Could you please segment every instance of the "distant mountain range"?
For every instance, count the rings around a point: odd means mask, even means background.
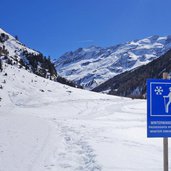
[[[167,36],[163,37],[157,35],[138,40],[134,40],[129,42],[113,46],[107,48],[103,48],[95,46],[87,47],[89,48],[80,48],[75,51],[68,52],[63,55],[59,58],[54,61],[55,66],[57,71],[59,75],[67,79],[72,81],[77,84],[82,86],[86,89],[91,90],[97,87],[101,84],[110,79],[120,74],[134,69],[143,65],[147,64],[155,59],[156,59],[168,51],[171,47],[171,36]]]
[[[171,74],[171,50],[165,53],[165,54],[149,63],[146,65],[141,66],[133,70],[125,72],[114,77],[108,80],[94,89],[93,91],[100,92],[104,92],[108,94],[121,96],[125,96],[135,98],[142,98],[146,97],[146,80],[149,78],[162,78],[163,71],[164,72],[169,72],[167,73]]]
[[[17,37],[13,37],[8,33],[1,29],[0,30],[0,71],[2,68],[2,63],[7,63],[27,70],[37,75],[65,84],[75,87],[79,87],[83,86],[83,88],[99,92],[115,95],[137,98],[141,98],[145,96],[146,92],[146,78],[161,78],[162,72],[166,71],[171,72],[171,36],[159,37],[161,36],[152,36],[144,39],[131,41],[126,43],[106,48],[92,46],[88,48],[80,48],[73,52],[68,52],[56,60],[52,62],[50,58],[45,57],[42,53],[29,48],[20,42]]]

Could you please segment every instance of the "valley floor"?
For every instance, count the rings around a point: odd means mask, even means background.
[[[0,82],[3,86],[3,89],[0,89],[0,96],[2,99],[0,102],[0,171],[116,171],[162,171],[162,139],[147,139],[146,130],[146,100],[135,100],[99,94],[83,90],[76,89],[41,78],[21,69],[21,70],[11,66],[7,66],[0,75]],[[7,72],[7,76],[3,75]]]

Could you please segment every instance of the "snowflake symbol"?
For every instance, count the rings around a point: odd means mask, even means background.
[[[155,90],[154,90],[157,96],[158,95],[162,95],[163,91],[162,87],[160,86],[156,86]]]

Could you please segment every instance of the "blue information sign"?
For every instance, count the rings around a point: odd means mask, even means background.
[[[148,80],[147,81],[147,136],[150,137],[171,137],[171,80],[154,79],[150,79]]]

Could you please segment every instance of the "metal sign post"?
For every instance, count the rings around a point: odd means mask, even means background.
[[[159,137],[163,138],[163,165],[164,171],[168,171],[169,166],[168,159],[168,137],[171,137],[171,80],[168,80],[168,75],[167,73],[163,73],[163,79],[148,79],[147,82],[147,137],[154,138]]]
[[[164,171],[168,171],[168,138],[163,138],[163,165]]]

